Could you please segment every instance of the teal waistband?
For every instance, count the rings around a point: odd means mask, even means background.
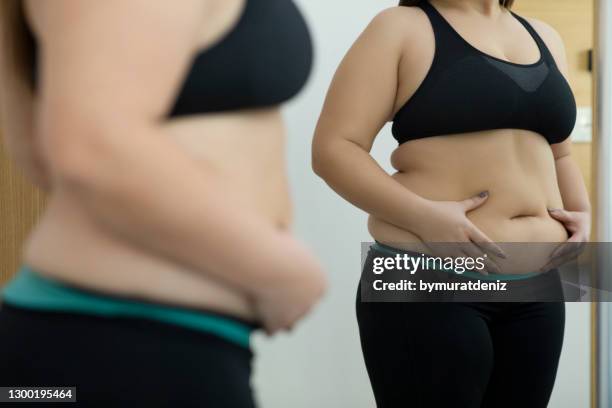
[[[461,273],[451,269],[435,269],[439,271],[451,273],[470,278],[484,280],[491,280],[512,281],[528,279],[540,275],[540,272],[531,272],[523,274],[491,274],[485,275],[477,271],[469,270]],[[370,247],[377,251],[387,253],[391,255],[402,254],[409,252],[377,242],[376,242]]]
[[[150,319],[213,334],[245,347],[250,347],[250,337],[253,327],[232,318],[195,310],[108,296],[78,289],[45,277],[23,265],[16,275],[2,290],[2,299],[6,304],[29,309],[81,313],[107,317],[126,317]]]

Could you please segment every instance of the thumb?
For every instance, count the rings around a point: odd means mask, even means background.
[[[563,209],[548,209],[548,211],[551,217],[563,223],[567,223],[572,222],[573,218],[571,213]]]
[[[466,212],[468,212],[475,209],[479,207],[487,200],[489,195],[488,191],[483,191],[477,195],[470,198],[466,199],[461,202]]]

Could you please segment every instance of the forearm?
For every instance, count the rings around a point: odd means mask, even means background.
[[[566,155],[555,160],[555,163],[558,183],[565,210],[572,211],[591,212],[591,207],[589,197],[582,175],[579,168],[570,155]]]
[[[230,285],[248,294],[257,295],[260,289],[281,284],[295,278],[291,264],[292,248],[287,248],[287,239],[247,206],[242,204],[211,170],[205,169],[177,147],[158,125],[153,127],[118,130],[112,136],[100,137],[96,146],[70,148],[66,143],[57,143],[49,148],[49,154],[56,157],[53,173],[56,186],[75,196],[98,225],[132,245],[139,247]]]
[[[393,224],[403,229],[414,231],[420,228],[427,205],[427,200],[410,191],[395,180],[360,146],[347,140],[337,140],[324,147],[319,147],[313,151],[313,168],[318,175],[325,180],[327,184],[345,199],[366,212],[389,223]]]

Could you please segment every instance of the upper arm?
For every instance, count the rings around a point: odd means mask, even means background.
[[[543,40],[551,53],[559,70],[569,83],[569,70],[566,51],[561,35],[553,27],[546,23],[533,18],[528,18],[528,20]],[[572,143],[570,138],[568,138],[560,143],[552,144],[551,147],[555,159],[558,159],[567,156],[571,154],[571,147]]]
[[[203,0],[183,0],[176,2],[161,0],[56,0],[52,2],[30,2],[28,11],[34,24],[40,47],[41,56],[38,128],[43,144],[51,137],[54,144],[69,140],[68,146],[77,142],[86,144],[101,135],[92,128],[109,128],[151,125],[167,110],[196,45],[197,35],[204,14]]]
[[[19,153],[28,149],[31,139],[31,122],[33,98],[31,89],[26,71],[29,62],[23,46],[15,34],[17,31],[21,31],[19,2],[4,2],[0,8],[0,125],[3,135],[3,139],[9,151],[15,160],[22,160]]]
[[[403,40],[400,25],[405,23],[405,16],[399,16],[400,8],[392,8],[384,11],[375,17],[351,47],[339,66],[331,83],[315,134],[314,147],[338,138],[354,142],[369,151],[376,135],[393,114],[398,84],[398,68],[401,57]]]

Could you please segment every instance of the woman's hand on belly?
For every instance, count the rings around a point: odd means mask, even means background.
[[[496,244],[467,217],[467,213],[478,208],[485,203],[489,195],[486,191],[476,196],[460,201],[434,201],[430,200],[429,213],[423,218],[424,222],[415,226],[414,232],[428,249],[431,255],[455,257],[463,257],[468,256],[473,258],[482,257],[484,253],[489,253],[497,257],[505,258],[506,256],[500,247]],[[499,273],[499,268],[489,257],[485,263],[492,272]]]
[[[323,294],[326,286],[326,280],[320,265],[308,249],[287,233],[284,238],[285,242],[282,248],[283,256],[292,260],[284,274],[278,274],[278,278],[269,285],[262,287],[254,302],[255,312],[269,335],[282,330],[291,330],[294,324],[305,315],[306,315]]]
[[[583,211],[567,211],[563,209],[549,209],[548,211],[552,218],[562,223],[570,235],[569,238],[555,249],[550,256],[549,262],[540,269],[544,272],[559,266],[579,256],[584,249],[586,244],[589,240],[591,225],[591,216],[589,212]]]

